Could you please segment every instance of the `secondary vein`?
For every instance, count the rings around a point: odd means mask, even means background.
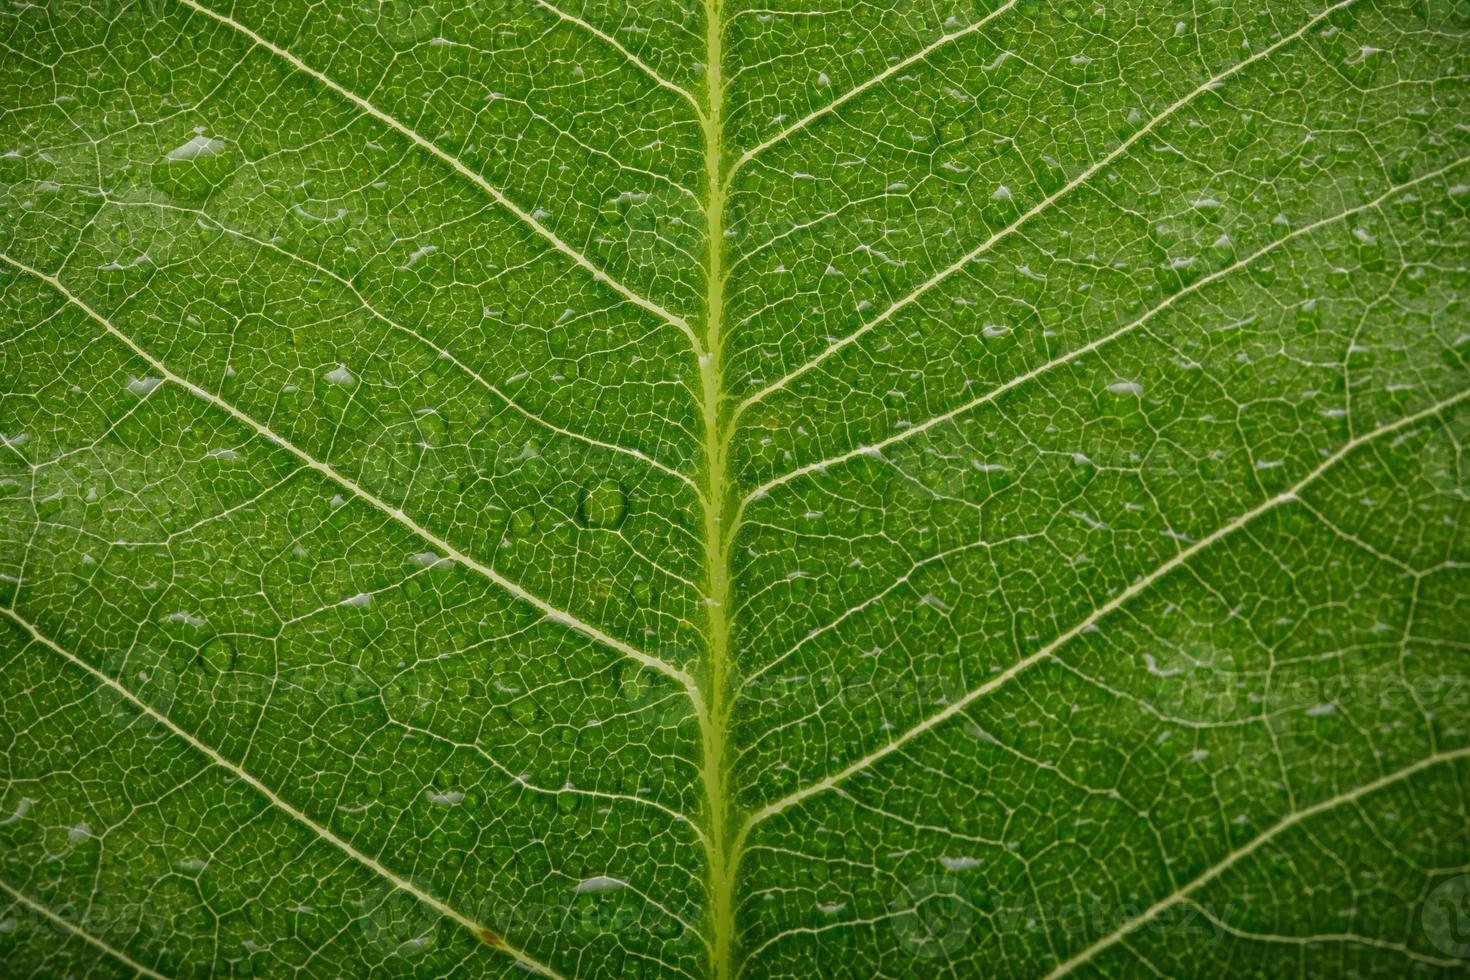
[[[43,634],[38,628],[11,608],[0,607],[0,611],[28,634],[37,643],[46,647],[85,672],[140,711],[161,724],[196,751],[249,786],[275,807],[357,862],[442,915],[459,924],[480,938],[493,935],[486,927],[390,869],[277,794],[273,789],[236,763],[180,726],[165,714],[138,698],[136,694],[113,678]],[[510,956],[531,971],[555,978],[562,977],[557,971],[496,936],[490,945]]]
[[[476,572],[516,598],[530,605],[544,616],[674,680],[688,693],[697,710],[702,710],[700,693],[691,677],[678,667],[649,654],[548,602],[423,526],[404,511],[375,495],[231,403],[175,372],[73,292],[55,276],[36,269],[4,253],[0,253],[0,261],[49,285],[67,302],[75,306],[164,378],[224,412],[296,458],[310,468],[436,547],[452,560]]]
[[[606,272],[526,210],[457,157],[365,98],[341,85],[332,78],[228,15],[220,13],[193,0],[176,0],[182,5],[233,30],[354,105],[363,112],[387,126],[448,166],[475,185],[524,224],[531,228],[552,247],[592,275],[595,280],[606,284],[625,299],[655,315],[680,331],[689,341],[696,354],[701,353],[698,340],[685,319],[638,293]]]

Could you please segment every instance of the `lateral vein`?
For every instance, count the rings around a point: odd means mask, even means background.
[[[166,976],[138,962],[125,953],[100,938],[81,928],[67,918],[56,913],[49,908],[0,879],[0,888],[18,902],[86,942],[116,959],[140,975],[155,980],[170,980]]]
[[[1296,501],[1300,493],[1355,450],[1379,438],[1438,415],[1470,398],[1470,389],[1465,389],[1418,411],[1349,440],[1288,489],[1269,498],[1214,530],[1139,578],[1051,641],[885,744],[838,771],[761,808],[750,816],[740,832],[741,839],[757,824],[813,796],[833,788],[901,748],[905,744],[965,710],[978,699],[998,689],[1034,665],[1053,656],[1056,651],[1201,552],[1279,506]]]
[[[1003,228],[947,266],[852,332],[831,343],[818,354],[741,401],[732,414],[736,418],[769,395],[788,386],[792,382],[888,320],[997,244],[1109,165],[1157,127],[1203,93],[1212,90],[1225,80],[1296,40],[1337,11],[1350,5],[1356,0],[1339,0],[1289,34],[1285,35],[1267,47],[1214,76],[1175,101],[1122,141],[1114,149]]]
[[[778,487],[808,474],[822,472],[861,456],[871,456],[992,401],[1026,383],[1123,338],[1182,299],[1242,269],[1300,237],[1379,206],[1388,199],[1410,188],[1440,177],[1470,162],[1470,158],[1462,158],[1387,190],[1372,200],[1297,228],[1232,263],[1198,279],[1170,295],[1132,321],[1105,335],[1016,376],[955,408],[904,428],[870,445],[863,446],[793,469],[758,486],[742,499],[739,510]]]
[[[12,608],[0,607],[0,611],[29,633],[33,639],[84,671],[136,708],[167,728],[215,765],[226,770],[253,788],[274,806],[361,864],[439,913],[470,930],[477,938],[493,934],[485,927],[389,869],[285,800],[269,787],[238,765],[181,727],[165,714],[137,697],[133,692],[108,675],[53,641]],[[562,975],[497,936],[492,948],[500,950],[534,971],[557,979]]]
[[[553,247],[592,275],[594,280],[605,283],[629,301],[666,321],[684,334],[696,356],[704,353],[699,341],[685,319],[642,296],[600,268],[468,165],[390,114],[378,108],[367,99],[351,91],[289,52],[227,15],[219,13],[193,0],[175,1],[233,30],[315,80],[375,119],[388,126],[468,179]]]
[[[727,180],[752,159],[772,146],[782,141],[866,91],[880,84],[897,73],[924,59],[939,48],[981,30],[993,20],[1014,7],[1019,0],[1007,0],[1002,5],[968,26],[941,36],[917,52],[891,65],[883,71],[847,91],[835,99],[786,127],[779,132],[741,155],[731,166]]]
[[[562,10],[545,0],[536,0],[536,3],[565,22],[572,24],[600,39],[615,49],[659,86],[677,95],[687,102],[694,111],[696,120],[703,124],[705,117],[703,110],[695,98],[689,91],[665,78],[633,52],[611,35],[585,20]]]
[[[1393,952],[1413,961],[1443,968],[1463,968],[1464,960],[1429,955],[1416,951],[1404,943],[1389,941],[1370,936],[1351,933],[1319,933],[1304,935],[1290,935],[1255,932],[1237,927],[1216,915],[1207,908],[1196,904],[1195,909],[1207,920],[1221,930],[1241,939],[1263,943],[1302,946],[1333,944],[1357,945]]]
[[[1289,814],[1184,885],[1056,967],[1047,976],[1047,980],[1064,976],[1095,955],[1146,924],[1165,910],[1217,878],[1235,864],[1289,829],[1309,818],[1377,792],[1436,765],[1470,757],[1470,746],[1433,754],[1371,782],[1325,799]]]
[[[112,201],[116,207],[152,207],[192,215],[224,234],[241,239],[308,267],[331,279],[349,291],[370,315],[392,328],[416,340],[446,360],[518,414],[557,435],[592,446],[635,459],[680,481],[697,494],[702,494],[698,484],[689,476],[663,463],[641,450],[600,439],[566,428],[540,416],[522,405],[446,348],[442,347],[410,325],[400,323],[379,310],[366,298],[352,281],[333,270],[271,242],[257,238],[245,232],[223,224],[202,210],[159,202],[132,202]]]
[[[516,598],[534,607],[546,618],[583,634],[635,661],[663,673],[678,682],[693,698],[697,697],[697,686],[687,673],[550,604],[420,525],[402,510],[387,503],[230,403],[174,372],[72,292],[57,278],[35,269],[1,252],[1,261],[46,283],[164,377],[204,401],[220,409],[288,452],[308,467],[329,479],[442,551],[451,559],[472,569]]]

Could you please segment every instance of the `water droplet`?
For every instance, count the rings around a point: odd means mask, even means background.
[[[357,379],[344,364],[339,363],[334,369],[324,375],[325,380],[333,384],[344,386],[351,386],[355,384]]]
[[[573,887],[573,892],[579,894],[619,890],[628,886],[627,881],[607,875],[599,875],[582,880]]]
[[[204,201],[216,190],[225,184],[238,168],[240,160],[238,150],[230,142],[207,135],[201,132],[172,149],[151,166],[151,180],[157,188],[181,200],[196,203]]]
[[[583,491],[579,505],[579,514],[582,524],[587,527],[616,529],[621,526],[626,515],[626,496],[622,487],[617,481],[608,479],[592,484]]]
[[[232,645],[224,637],[215,637],[206,643],[199,653],[199,663],[208,672],[217,674],[232,670],[234,666],[236,654]]]
[[[416,415],[416,426],[424,448],[440,448],[447,442],[448,424],[434,409],[420,409]]]
[[[510,530],[517,536],[525,535],[534,530],[536,523],[534,514],[528,507],[516,510],[510,520]]]
[[[224,151],[228,145],[222,141],[201,134],[194,137],[168,153],[165,158],[168,162],[175,162],[210,157]]]

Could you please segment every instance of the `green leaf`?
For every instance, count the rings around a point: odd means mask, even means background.
[[[5,8],[0,204],[0,956],[8,976],[748,976],[1462,976],[1470,953],[1470,316],[1470,46],[1465,2],[1081,3],[1037,0],[768,4],[715,0],[332,0],[53,0]]]

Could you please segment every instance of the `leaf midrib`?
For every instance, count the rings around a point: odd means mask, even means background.
[[[726,197],[723,138],[722,0],[704,0],[706,107],[699,120],[705,137],[706,333],[703,351],[698,351],[704,435],[704,508],[707,621],[705,687],[702,703],[696,703],[702,746],[701,775],[705,793],[708,877],[707,898],[713,945],[710,975],[719,980],[731,978],[735,927],[733,912],[734,876],[740,857],[730,848],[727,824],[729,819],[727,734],[729,565],[726,515],[728,430],[720,412],[724,398],[722,367],[724,209]]]

